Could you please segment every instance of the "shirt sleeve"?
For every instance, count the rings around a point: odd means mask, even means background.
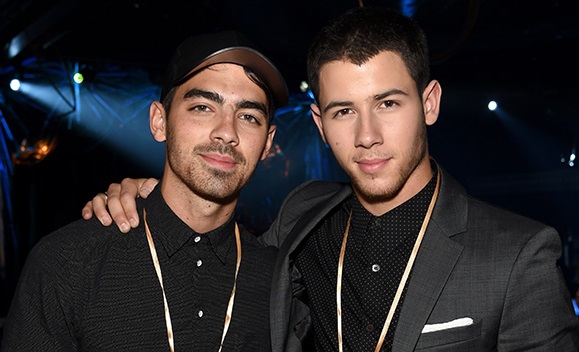
[[[3,333],[2,352],[31,351],[75,351],[77,347],[72,331],[73,325],[69,313],[71,309],[69,299],[71,295],[70,283],[71,274],[58,258],[67,254],[63,251],[51,246],[48,241],[41,241],[29,254],[19,280],[8,314]]]
[[[546,228],[536,234],[523,246],[513,267],[507,292],[499,330],[498,351],[579,351],[579,322],[573,311],[570,295],[563,278],[558,262],[561,252],[560,238],[555,230],[551,228]]]

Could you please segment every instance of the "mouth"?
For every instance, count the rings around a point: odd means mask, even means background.
[[[373,174],[378,172],[385,168],[388,163],[389,163],[389,159],[361,159],[356,161],[360,170],[365,173],[369,174]]]
[[[215,153],[207,153],[200,155],[203,160],[210,166],[219,169],[227,171],[231,170],[235,168],[237,164],[235,160],[232,156]]]

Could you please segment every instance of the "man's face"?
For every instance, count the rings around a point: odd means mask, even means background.
[[[433,80],[423,93],[418,93],[414,82],[400,57],[393,52],[382,52],[360,66],[346,61],[333,61],[323,66],[320,72],[320,91],[319,106],[312,105],[312,115],[322,137],[332,150],[337,160],[349,176],[356,194],[364,206],[375,215],[380,215],[410,198],[426,185],[432,176],[427,149],[426,126],[435,122],[438,114],[438,104],[441,92],[439,84]]]
[[[166,138],[167,158],[163,182],[175,182],[183,185],[199,197],[218,203],[229,202],[237,197],[239,191],[249,180],[259,161],[263,159],[270,147],[275,131],[275,125],[268,128],[267,105],[266,94],[261,88],[249,79],[241,66],[230,64],[216,64],[198,73],[177,88],[170,112],[164,123],[166,132],[160,134],[158,140]]]

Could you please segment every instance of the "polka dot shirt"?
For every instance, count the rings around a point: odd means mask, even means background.
[[[426,213],[436,185],[436,176],[428,183],[417,195],[398,207],[378,217],[370,214],[354,196],[326,218],[302,245],[296,257],[296,266],[301,275],[302,283],[306,289],[308,302],[311,313],[316,351],[337,351],[336,285],[338,260],[342,241],[349,213],[353,212],[344,261],[342,284],[342,326],[344,351],[374,351],[393,299]],[[406,287],[394,315],[381,351],[391,351],[393,338],[406,291]]]

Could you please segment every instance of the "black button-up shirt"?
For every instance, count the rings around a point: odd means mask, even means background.
[[[3,351],[169,351],[162,292],[153,264],[142,220],[140,226],[127,234],[120,233],[115,226],[104,227],[96,220],[79,220],[58,230],[42,239],[29,255],[10,309],[4,332]],[[175,351],[217,351],[221,340],[228,301],[233,287],[237,253],[232,220],[219,228],[204,234],[195,233],[171,211],[162,198],[159,186],[147,199],[139,201],[139,211],[146,209],[148,222],[160,263],[174,334]],[[269,301],[271,277],[277,251],[274,247],[263,248],[252,234],[241,230],[242,256],[231,322],[222,351],[270,351],[269,318]]]
[[[401,278],[425,216],[436,185],[436,177],[433,177],[427,185],[414,197],[392,210],[378,217],[368,212],[355,197],[346,202],[324,221],[306,241],[296,258],[296,265],[301,275],[302,282],[306,289],[312,319],[316,351],[337,351],[337,333],[336,288],[338,260],[348,217],[352,210],[352,217],[343,266],[342,287],[342,318],[343,344],[345,351],[374,351]],[[404,290],[392,320],[381,351],[391,351],[393,338],[405,292]]]

